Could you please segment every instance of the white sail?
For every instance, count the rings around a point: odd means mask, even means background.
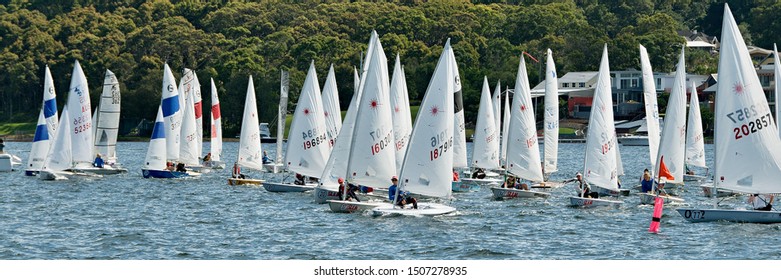
[[[200,164],[199,160],[200,154],[198,148],[198,139],[196,130],[195,111],[195,86],[194,72],[190,69],[185,68],[179,87],[179,100],[183,102],[182,112],[183,112],[181,124],[181,137],[179,157],[179,161],[190,166],[195,166]]]
[[[643,91],[645,112],[646,114],[646,123],[649,147],[650,162],[652,174],[655,174],[655,166],[657,159],[661,134],[660,130],[658,106],[657,100],[656,87],[652,69],[646,47],[639,45],[640,54]]]
[[[609,65],[608,58],[607,46],[605,44],[600,65],[597,83],[595,87],[594,99],[592,103],[592,107],[589,120],[584,165],[584,177],[588,183],[610,190],[618,191],[617,185],[616,146],[612,96]]]
[[[666,177],[668,183],[683,184],[685,147],[686,129],[686,87],[685,82],[686,78],[684,54],[683,48],[680,55],[673,84],[666,108],[664,126],[662,132],[660,144],[655,166],[661,166],[660,162],[663,158],[664,163],[672,178]],[[659,178],[661,168],[656,168],[653,178]]]
[[[706,168],[703,131],[700,108],[699,105],[698,94],[694,83],[692,80],[691,87],[689,114],[687,125],[687,132],[685,157],[685,164]]]
[[[360,81],[360,77],[356,68],[354,66],[354,95],[357,95],[359,91]]]
[[[27,169],[34,170],[39,170],[41,169],[46,158],[51,144],[50,137],[47,128],[47,124],[46,120],[44,116],[44,110],[42,109],[39,114],[39,116],[31,149],[28,161]]]
[[[73,73],[69,89],[67,106],[69,111],[70,119],[62,119],[72,125],[70,132],[73,163],[75,167],[91,167],[95,155],[93,153],[93,128],[90,99],[89,91],[87,81],[82,69],[77,60],[74,64]]]
[[[420,106],[420,111],[417,115],[404,161],[400,174],[400,183],[399,188],[417,194],[435,197],[449,197],[451,193],[452,174],[454,150],[454,123],[453,116],[454,112],[455,74],[455,60],[450,58],[452,50],[448,39]]]
[[[725,188],[740,192],[755,193],[781,193],[781,148],[781,140],[752,61],[742,36],[728,6],[725,4],[719,63],[719,80],[717,87],[715,106],[715,145],[714,150],[715,154],[714,183],[715,187]]]
[[[368,71],[364,73],[361,84],[361,93],[353,135],[350,156],[348,163],[349,181],[358,184],[372,186],[386,186],[389,178],[397,174],[395,152],[393,147],[394,139],[389,87],[387,61],[383,48],[379,40],[375,40],[375,45],[370,55]]]
[[[544,119],[544,172],[549,174],[557,171],[559,128],[558,78],[554,62],[552,56],[552,51],[548,48],[547,53],[545,88],[544,106],[545,108]]]
[[[509,111],[511,116],[509,123],[507,154],[507,171],[521,178],[535,182],[540,182],[544,180],[540,158],[538,139],[536,131],[536,123],[534,117],[533,106],[524,56],[521,56],[516,79],[515,95],[513,99],[512,109]]]
[[[195,136],[197,143],[195,147],[197,158],[199,158],[203,153],[202,143],[203,143],[203,106],[201,89],[201,85],[198,79],[197,75],[193,70],[194,82],[193,98],[195,121]]]
[[[283,147],[284,139],[283,141],[286,123],[287,109],[288,98],[289,84],[289,72],[281,69],[280,98],[277,120],[278,121],[277,128],[276,151],[276,158],[275,163],[281,164],[283,160],[282,145]]]
[[[211,86],[211,111],[210,116],[211,130],[210,144],[211,160],[217,162],[221,161],[222,149],[222,134],[221,115],[219,99],[217,90],[213,79],[210,80]]]
[[[500,81],[497,82],[493,95],[493,99],[492,97],[494,107],[495,127],[497,130],[497,134],[501,139],[501,132],[502,125],[501,127],[502,110],[501,87]]]
[[[335,190],[338,185],[338,178],[347,178],[347,168],[355,123],[360,99],[360,90],[357,94],[353,95],[344,120],[343,124],[333,148],[325,166],[323,173],[320,177],[320,187],[331,188]]]
[[[315,71],[314,62],[312,62],[309,69],[300,95],[297,104],[291,125],[291,129],[289,133],[286,159],[287,169],[293,172],[299,173],[305,176],[315,177],[322,175],[326,161],[331,149],[327,143],[326,128],[323,111],[320,89],[317,80],[317,76]]]
[[[390,89],[390,102],[392,110],[393,129],[395,142],[394,146],[396,154],[396,169],[400,170],[405,155],[406,149],[412,129],[409,102],[404,73],[403,73],[400,61],[400,57],[397,53]]]
[[[56,171],[62,171],[72,167],[73,157],[71,146],[72,146],[71,139],[71,130],[70,121],[62,121],[54,135],[50,148],[44,161],[42,169]],[[63,109],[60,119],[65,120],[69,120],[68,108],[66,105]]]
[[[473,143],[472,166],[475,167],[490,169],[499,169],[499,147],[498,130],[495,126],[494,108],[487,77],[484,77],[484,81],[477,118]]]
[[[179,94],[174,77],[168,65],[164,64],[164,71],[162,89],[161,104],[164,120],[166,130],[164,134],[166,137],[166,160],[174,162],[178,161],[179,156],[180,136],[182,120],[181,105],[179,98]]]
[[[143,169],[150,170],[165,170],[167,166],[166,150],[167,146],[165,133],[167,132],[167,128],[165,126],[162,106],[159,106],[148,148]]]
[[[501,135],[502,135],[500,151],[500,161],[506,164],[507,160],[508,138],[509,140],[508,134],[510,127],[510,121],[512,116],[512,112],[510,108],[509,92],[505,95],[504,108],[504,113],[502,123],[502,130]]]
[[[94,120],[95,126],[95,152],[101,154],[103,159],[108,163],[117,163],[117,158],[116,147],[119,124],[120,116],[120,108],[121,98],[119,84],[115,74],[109,70],[106,70],[103,84],[103,88],[97,112],[98,119]]]
[[[468,167],[467,160],[466,137],[464,113],[462,95],[462,87],[458,68],[454,53],[451,51],[450,55],[451,63],[453,70],[452,74],[454,82],[454,120],[454,144],[453,148],[454,152],[453,156],[454,162],[454,167],[459,168]]]
[[[331,65],[323,88],[322,97],[323,106],[327,130],[327,134],[329,141],[329,145],[333,147],[336,138],[342,125],[341,109],[339,102],[339,97],[333,65]]]
[[[780,134],[781,132],[781,122],[777,121],[781,113],[781,99],[779,99],[781,96],[781,65],[779,65],[781,61],[779,57],[776,44],[774,44],[774,49],[773,53],[774,59],[774,75],[775,79],[774,84],[775,84],[774,89],[775,99],[774,97],[775,102],[776,124]]]
[[[48,65],[47,65],[45,69],[44,87],[43,98],[43,111],[45,119],[46,119],[47,127],[50,138],[53,137],[59,123],[55,87],[54,89],[53,79],[50,71]]]
[[[253,79],[251,75],[249,78],[245,101],[242,122],[240,138],[238,157],[237,163],[241,166],[254,169],[259,171],[263,169],[261,145],[260,137],[258,113]]]

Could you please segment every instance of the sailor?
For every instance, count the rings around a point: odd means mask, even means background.
[[[247,177],[243,174],[241,174],[241,169],[238,163],[234,163],[232,174],[233,179],[234,178],[240,179],[244,179]]]
[[[206,153],[208,154],[203,157],[203,162],[205,163],[211,161],[211,153]]]
[[[508,176],[505,183],[504,183],[502,187],[505,188],[515,188],[515,184],[516,180],[514,176]]]
[[[653,185],[654,181],[650,174],[649,170],[645,169],[640,182],[641,184],[641,192],[646,193],[650,193],[653,189]]]
[[[408,192],[399,191],[399,195],[398,200],[393,200],[396,198],[396,194],[398,185],[398,179],[396,175],[391,178],[392,185],[388,188],[389,198],[390,202],[396,201],[396,205],[400,206],[403,210],[405,204],[412,203],[414,209],[418,209],[417,202],[415,198],[409,196]]]
[[[271,161],[266,151],[263,152],[262,162],[263,164],[267,164],[271,163]]]
[[[582,176],[583,175],[579,172],[576,173],[576,178],[571,179],[563,181],[566,183],[577,181],[578,183],[577,187],[578,195],[579,197],[588,198],[599,198],[599,194],[596,192],[592,192],[590,188],[590,186],[587,182],[583,180]]]
[[[472,174],[472,178],[475,179],[484,179],[486,176],[486,174],[482,168],[477,168],[475,172]]]
[[[751,194],[749,197],[748,202],[754,210],[759,211],[772,211],[772,203],[775,196],[771,195]]]
[[[0,139],[0,154],[4,153],[4,149],[5,145],[4,146],[4,141],[1,137]]]
[[[348,183],[347,194],[346,200],[351,200],[353,199],[358,202],[360,202],[360,200],[357,196],[355,192],[359,190],[359,188],[357,185],[350,183]]]
[[[99,153],[97,153],[95,158],[93,164],[94,167],[103,168],[104,166],[104,161],[101,157],[101,154]]]
[[[305,178],[302,174],[298,173],[295,174],[296,178],[294,182],[295,185],[305,185]]]

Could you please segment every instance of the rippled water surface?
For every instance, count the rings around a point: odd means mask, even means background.
[[[32,177],[25,177],[21,171],[0,174],[4,184],[0,191],[0,259],[780,259],[778,248],[779,225],[734,224],[726,222],[694,224],[685,221],[671,208],[665,208],[660,235],[648,234],[652,206],[639,206],[638,196],[623,197],[624,205],[621,209],[581,209],[568,207],[568,197],[575,193],[571,185],[555,189],[550,199],[524,199],[493,201],[489,190],[454,195],[452,203],[459,211],[455,215],[439,217],[372,217],[367,215],[331,213],[327,206],[316,204],[309,193],[268,193],[263,188],[226,185],[229,169],[209,173],[201,177],[178,180],[142,179],[140,167],[149,144],[140,142],[118,144],[120,162],[130,170],[127,174],[102,178],[52,182],[44,182]],[[582,168],[584,143],[559,145],[559,172],[553,175],[554,180],[566,179]],[[622,147],[621,151],[627,176],[622,177],[625,187],[634,184],[649,161],[646,147]],[[717,200],[703,197],[700,190],[692,187],[683,194],[689,205],[712,206]],[[30,143],[6,143],[6,150],[27,160]],[[235,159],[237,142],[225,143],[226,161]],[[723,201],[742,206],[745,197]],[[263,147],[273,155],[273,145]],[[712,146],[708,145],[705,152],[712,153]]]

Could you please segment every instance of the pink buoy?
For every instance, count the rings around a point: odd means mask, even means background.
[[[651,223],[649,228],[649,232],[654,233],[658,233],[662,214],[663,206],[663,198],[657,196],[655,199],[653,215]]]

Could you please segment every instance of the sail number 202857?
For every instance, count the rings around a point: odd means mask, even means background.
[[[438,158],[443,154],[448,151],[448,149],[452,146],[453,142],[452,135],[448,139],[444,130],[435,136],[431,137],[431,147],[433,148],[430,152],[430,162]]]
[[[740,139],[753,133],[755,133],[762,129],[771,125],[772,117],[769,112],[761,117],[754,120],[751,120],[747,123],[733,129],[735,135],[735,139]]]

